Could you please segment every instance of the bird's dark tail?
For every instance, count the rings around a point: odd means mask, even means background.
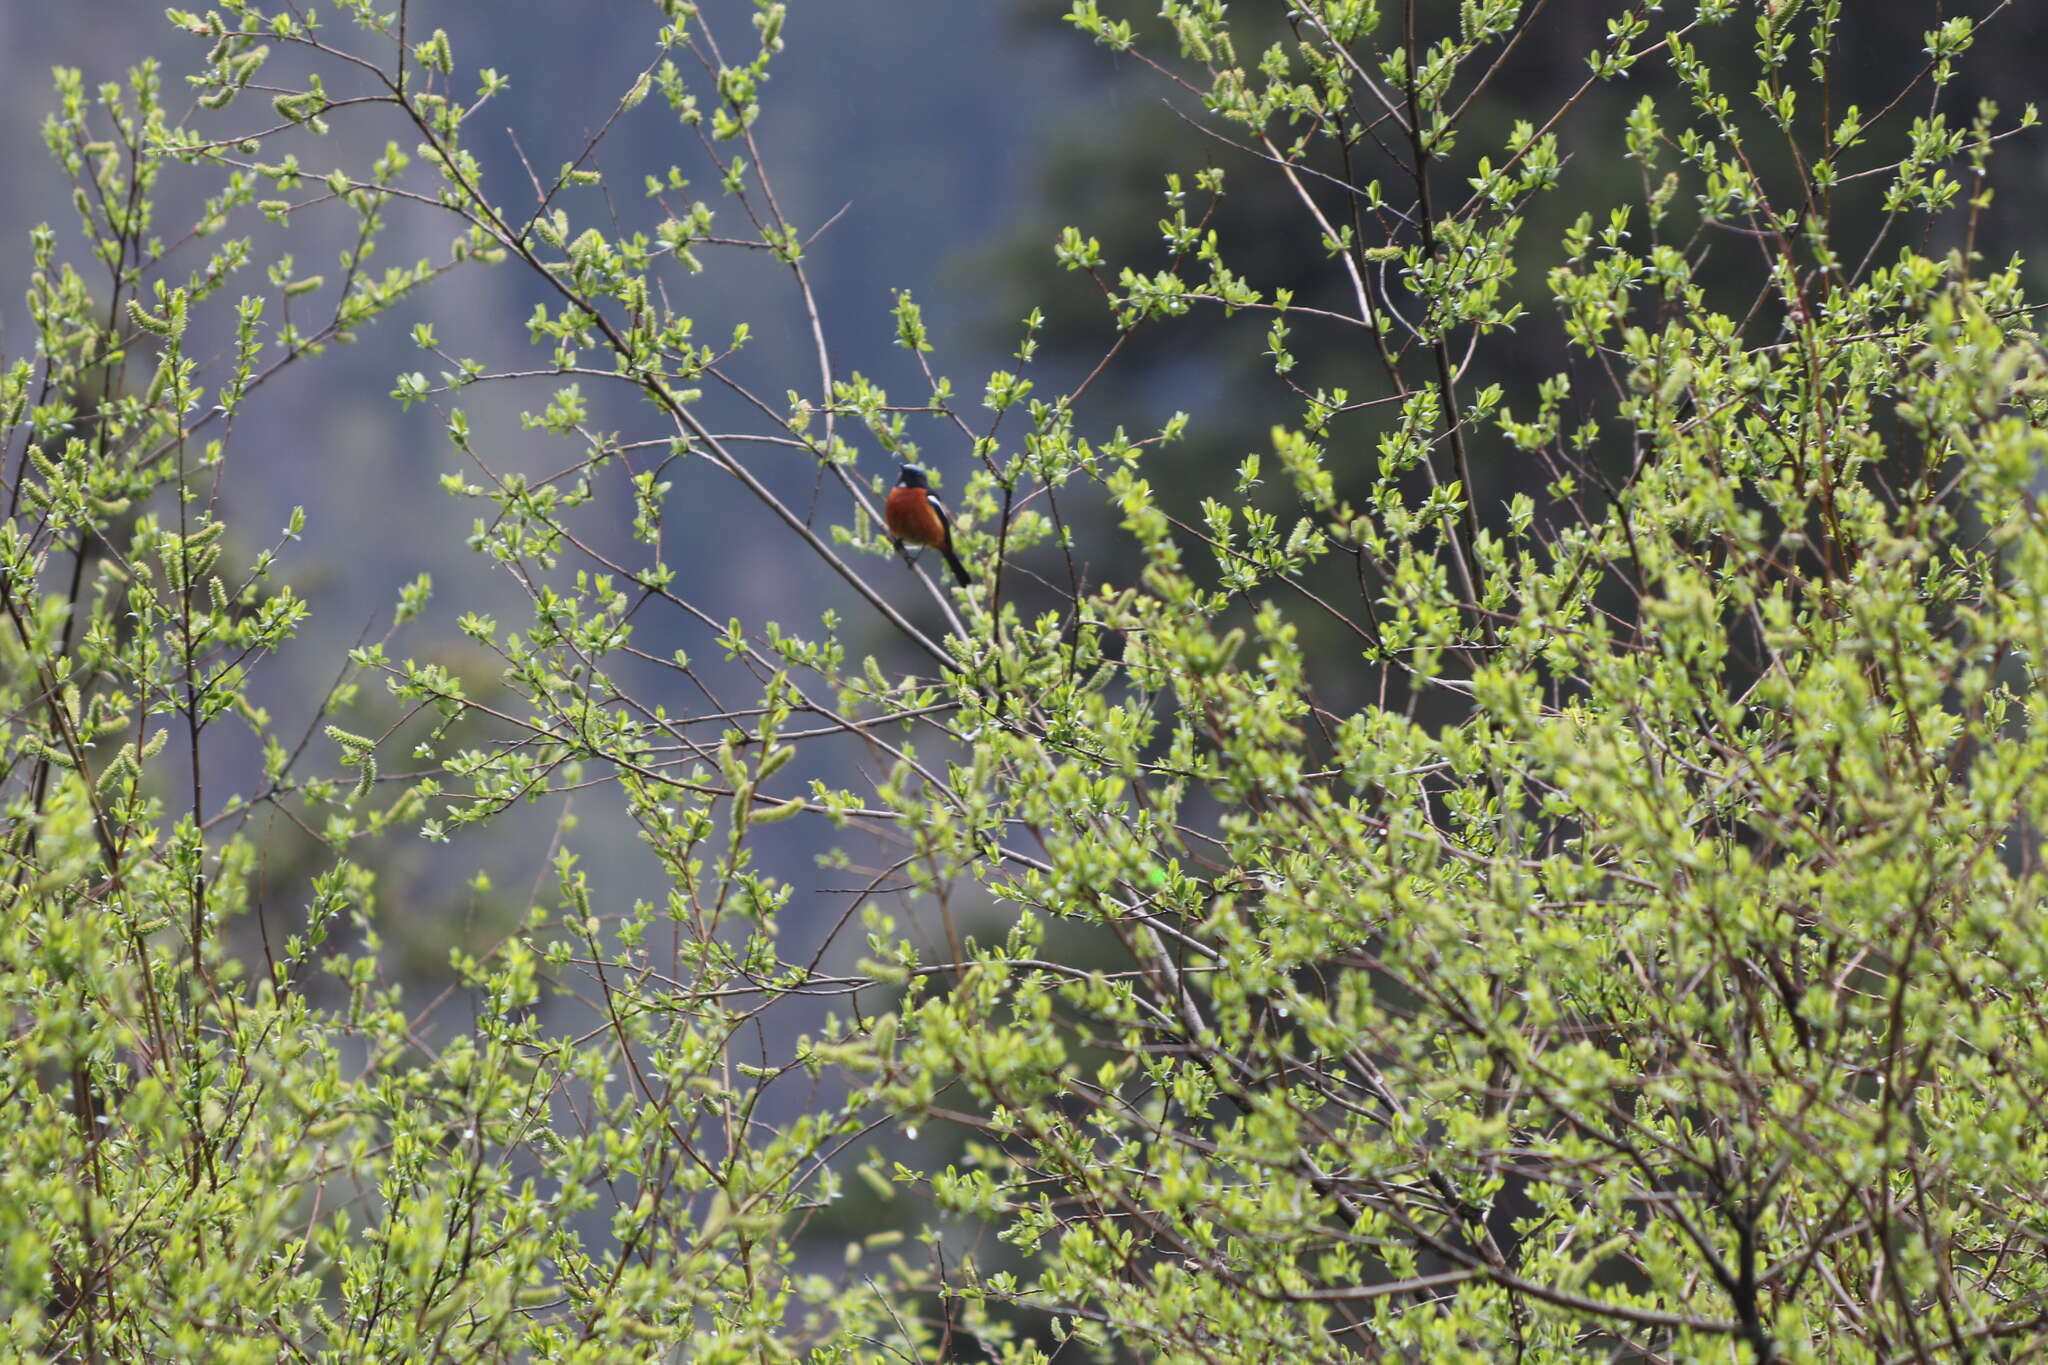
[[[949,544],[942,547],[945,558],[960,586],[965,587],[972,583],[973,579]]]

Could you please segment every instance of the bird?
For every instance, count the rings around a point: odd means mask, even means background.
[[[940,551],[961,586],[968,586],[973,580],[953,549],[951,522],[942,502],[930,490],[925,470],[914,464],[904,464],[901,468],[898,482],[887,495],[883,510],[887,530],[899,549],[905,545],[934,548]]]

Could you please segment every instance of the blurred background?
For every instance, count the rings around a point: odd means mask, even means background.
[[[1012,367],[1026,312],[1045,309],[1036,393],[1057,394],[1089,371],[1114,336],[1094,285],[1056,266],[1051,242],[1068,223],[1101,238],[1110,267],[1161,268],[1164,174],[1222,166],[1230,190],[1214,220],[1229,259],[1257,287],[1343,308],[1344,284],[1278,179],[1198,126],[1195,110],[1142,62],[1094,47],[1064,23],[1060,0],[802,0],[792,5],[757,132],[784,213],[816,236],[806,258],[837,376],[869,375],[900,401],[923,401],[925,382],[894,338],[893,293],[915,293],[937,346],[932,358],[971,415],[989,369]],[[431,573],[436,605],[395,647],[451,640],[461,611],[494,610],[510,625],[526,613],[517,587],[462,542],[480,505],[448,498],[437,481],[459,463],[444,434],[447,399],[405,410],[388,397],[398,373],[443,368],[408,339],[413,322],[431,321],[445,350],[508,369],[536,364],[522,324],[544,294],[519,270],[458,270],[324,357],[280,376],[240,418],[229,454],[228,519],[249,548],[268,542],[295,504],[307,507],[310,527],[282,569],[314,610],[301,647],[267,668],[268,701],[287,730],[329,685],[338,647],[384,634],[399,585]],[[512,82],[466,132],[500,203],[530,205],[526,164],[545,177],[578,155],[654,52],[659,10],[645,0],[414,0],[413,35],[449,30],[462,94],[490,67]],[[1140,333],[1090,391],[1083,431],[1149,433],[1178,410],[1193,416],[1188,439],[1151,456],[1150,474],[1183,509],[1232,486],[1236,463],[1301,411],[1265,357],[1264,325],[1209,312]],[[89,88],[156,54],[171,108],[183,111],[204,44],[170,26],[156,0],[53,4],[0,0],[0,240],[20,244],[39,221],[77,245],[69,184],[41,146],[53,65],[82,67]],[[712,618],[773,619],[802,632],[828,607],[846,610],[854,643],[889,650],[834,575],[784,541],[768,514],[708,467],[675,468],[680,510],[663,552]],[[1483,375],[1518,389],[1584,362],[1564,347],[1543,284],[1562,228],[1581,213],[1641,199],[1640,169],[1618,155],[1621,113],[1647,92],[1675,120],[1683,99],[1654,60],[1629,79],[1590,89],[1561,122],[1567,188],[1529,204],[1515,289],[1532,313],[1514,335],[1490,340]],[[725,252],[673,285],[704,341],[721,342],[743,320],[754,336],[734,371],[771,406],[819,391],[817,359],[789,274],[757,254]],[[1442,184],[1503,143],[1514,120],[1544,120],[1579,87],[1616,4],[1551,5],[1465,121],[1456,164],[1438,171]],[[1951,87],[1932,105],[1923,91],[1877,128],[1865,161],[1895,158],[1911,120],[1936,108],[1965,123],[1980,99],[1997,100],[2010,118],[2035,92],[2048,45],[2048,6],[1964,5],[1997,15]],[[598,158],[611,200],[566,200],[576,216],[650,225],[662,215],[637,197],[642,177],[678,165],[730,236],[750,235],[695,148],[656,97],[613,130]],[[1879,110],[1927,64],[1922,33],[1957,7],[1917,2],[1848,8],[1831,107]],[[2000,200],[1979,234],[1987,264],[2029,248],[2048,173],[2043,139],[2010,141],[1994,162]],[[574,447],[520,427],[517,409],[546,401],[531,388],[463,394],[481,448],[497,467],[543,474],[571,462]],[[312,171],[366,167],[389,137],[409,151],[417,136],[376,110],[342,110],[329,137],[280,141]],[[1301,386],[1343,385],[1358,399],[1385,391],[1361,337],[1296,321]],[[288,238],[245,209],[230,228],[254,236],[259,262],[288,242],[300,275],[335,271],[354,224],[344,212],[299,215]],[[1739,316],[1758,275],[1755,243],[1685,223],[1682,194],[1674,238],[1694,231],[1702,277]],[[445,257],[455,226],[428,210],[393,208],[376,267]],[[821,526],[847,518],[842,494],[818,502],[816,468],[761,454],[755,471]],[[30,265],[22,248],[0,253],[0,356],[12,361],[34,345],[20,301]],[[1473,450],[1482,516],[1543,481],[1479,437]],[[413,847],[384,850],[386,890],[421,906],[458,892]],[[636,644],[659,657],[679,648],[715,667],[708,628],[652,610],[635,616]],[[633,441],[665,434],[638,400],[585,384],[594,426]],[[1878,232],[1881,175],[1843,190],[1834,228],[1851,248]],[[731,60],[755,48],[748,0],[713,0],[703,13]],[[970,473],[965,438],[936,427],[915,434],[939,479],[957,489]],[[1697,34],[1703,53],[1751,69],[1752,14]],[[158,221],[168,232],[213,188],[205,172],[172,170]],[[1284,5],[1237,5],[1242,54],[1283,36]],[[1096,582],[1129,575],[1112,535],[1084,537]],[[203,125],[238,132],[273,121],[264,101],[249,97]],[[883,575],[925,629],[939,629],[930,600],[900,571]],[[1332,435],[1368,453],[1379,421],[1370,408]],[[1333,708],[1357,705],[1362,689],[1340,669],[1320,681]],[[374,41],[329,13],[327,40],[378,57]],[[1783,143],[1757,136],[1758,168],[1786,185]],[[743,405],[713,391],[706,420],[746,422]],[[895,460],[867,441],[860,473],[889,477]],[[1081,488],[1067,510],[1088,530],[1103,525]],[[1146,24],[1156,4],[1119,0],[1103,8]],[[292,304],[302,319],[331,301],[331,289]],[[1452,6],[1424,6],[1425,24],[1456,22]],[[1283,511],[1289,498],[1269,480],[1258,495]],[[237,290],[275,294],[252,269]],[[809,847],[783,873],[806,879]],[[1943,250],[1931,236],[1888,243]],[[1360,172],[1396,184],[1390,165]]]

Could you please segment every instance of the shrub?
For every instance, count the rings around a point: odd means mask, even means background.
[[[446,35],[347,0],[326,27],[238,2],[170,21],[206,49],[185,121],[153,63],[95,105],[62,73],[49,144],[76,184],[105,292],[36,233],[32,356],[0,377],[9,518],[0,534],[6,1308],[13,1349],[60,1359],[2024,1359],[2041,1346],[2043,646],[2048,530],[2036,490],[2046,387],[2018,265],[1978,251],[1992,145],[2035,118],[1952,105],[1970,19],[1929,16],[1924,67],[1881,109],[1835,108],[1840,0],[1611,20],[1583,81],[1542,117],[1499,118],[1516,47],[1545,23],[1542,4],[1319,1],[1245,20],[1220,3],[1167,0],[1155,21],[1077,0],[1076,28],[1154,71],[1216,135],[1218,164],[1174,168],[1150,259],[1069,228],[1057,260],[1098,287],[1108,323],[1101,367],[1041,393],[1028,321],[1017,369],[954,387],[914,302],[894,322],[927,383],[907,401],[842,367],[826,347],[807,273],[808,227],[783,216],[756,136],[786,7],[762,2],[744,51],[669,0],[649,60],[585,153],[521,197],[488,180],[469,128],[505,85],[462,73]],[[522,271],[542,290],[525,363],[476,359],[490,337],[412,338],[431,359],[394,396],[437,411],[466,471],[445,486],[530,606],[530,619],[462,618],[468,659],[489,656],[499,693],[445,662],[452,641],[363,643],[312,732],[280,733],[250,690],[305,618],[288,542],[228,526],[234,418],[283,369],[321,355],[459,268]],[[564,820],[552,899],[484,950],[457,947],[445,996],[422,998],[387,961],[373,861],[381,835],[504,825],[515,806],[601,786],[661,874],[659,898],[614,904],[594,894]],[[1134,436],[1088,406],[1128,339],[1216,315],[1204,345],[1259,348],[1294,417],[1220,471],[1175,447],[1200,414]],[[679,571],[706,479],[738,487],[848,605],[799,630],[733,614],[732,582]],[[707,341],[664,286],[743,252],[767,253],[817,326],[817,372],[751,387],[749,338]],[[875,512],[896,465],[926,449],[978,580],[958,592],[891,563]],[[1320,249],[1312,304],[1240,272],[1211,220],[1228,186],[1295,213]],[[357,240],[332,281],[268,261],[268,289],[240,293],[260,254],[247,230],[315,207],[352,214]],[[303,922],[250,933],[255,811],[305,832]],[[615,124],[666,118],[695,142],[725,201],[698,203],[679,168],[622,176],[597,154]],[[752,697],[634,643],[665,616],[718,630]],[[768,869],[769,827],[786,819],[834,830],[833,892]],[[510,400],[567,467],[515,473],[469,410]],[[446,258],[372,270],[371,248],[398,212],[453,220]],[[323,136],[347,120],[398,117],[410,149],[337,166]],[[205,185],[190,237],[160,237],[151,208],[166,175]],[[595,425],[592,395],[640,398],[630,432]],[[777,493],[801,462],[829,526]],[[260,739],[260,771],[244,773],[223,728]],[[426,583],[400,598],[392,627],[416,631]],[[1606,173],[1621,158],[1641,172],[1625,203]]]

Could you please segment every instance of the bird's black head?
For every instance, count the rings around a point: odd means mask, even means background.
[[[927,476],[919,466],[912,464],[901,465],[899,486],[911,488],[928,488]]]

